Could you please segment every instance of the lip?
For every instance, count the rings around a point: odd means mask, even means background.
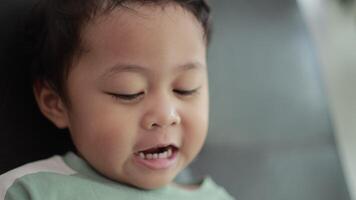
[[[176,163],[178,159],[179,153],[179,149],[175,149],[172,153],[172,155],[168,158],[151,159],[151,160],[141,158],[138,154],[134,154],[134,161],[140,166],[144,166],[142,167],[148,168],[152,170],[161,170],[168,169],[174,166]]]

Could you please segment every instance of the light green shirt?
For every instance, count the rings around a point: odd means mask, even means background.
[[[187,190],[176,186],[170,185],[154,190],[142,190],[112,181],[102,176],[94,170],[82,159],[73,153],[69,152],[64,156],[55,156],[48,159],[39,161],[25,165],[14,170],[8,172],[0,176],[0,200],[94,200],[118,200],[122,199],[135,200],[147,200],[160,199],[175,200],[182,199],[187,200],[192,199],[197,200],[228,200],[233,199],[224,189],[218,186],[209,178],[205,178],[198,189],[194,190]]]

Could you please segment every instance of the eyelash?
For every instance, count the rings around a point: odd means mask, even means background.
[[[118,99],[126,101],[132,101],[136,99],[145,93],[143,92],[139,92],[141,93],[131,94],[124,94],[108,93],[108,94],[112,96],[116,99]]]
[[[197,92],[199,88],[198,89],[188,90],[178,90],[176,89],[172,91],[180,95],[185,96],[189,96],[193,95]]]
[[[137,99],[141,96],[144,95],[144,92],[139,92],[141,93],[131,94],[123,94],[111,93],[107,93],[116,99],[119,99],[125,101],[133,101]],[[191,90],[178,90],[176,89],[172,91],[178,94],[178,95],[185,96],[191,96],[198,92],[199,88]]]

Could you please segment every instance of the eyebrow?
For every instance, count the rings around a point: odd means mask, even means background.
[[[112,67],[104,72],[100,77],[103,79],[109,78],[115,75],[116,74],[124,72],[130,72],[142,74],[148,74],[150,70],[146,67],[138,65],[126,64],[117,64]],[[204,65],[199,62],[192,62],[182,65],[179,66],[174,69],[175,72],[178,72],[198,69],[204,69],[205,67],[205,65]]]

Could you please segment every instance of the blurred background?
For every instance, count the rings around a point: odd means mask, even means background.
[[[210,174],[215,181],[226,188],[237,200],[356,200],[356,90],[356,27],[354,1],[347,0],[209,0],[212,6],[214,26],[208,61],[209,65],[211,108],[209,136],[205,147],[186,173],[182,175],[196,178]],[[0,73],[0,174],[27,162],[66,152],[71,147],[67,133],[58,131],[41,116],[35,106],[28,83],[27,72],[28,57],[20,52],[25,46],[23,35],[23,24],[33,0],[0,0],[0,56],[2,67]]]
[[[210,0],[213,9],[214,29],[213,38],[209,54],[209,67],[211,95],[211,104],[210,127],[207,145],[192,167],[194,175],[211,174],[218,183],[224,185],[229,192],[238,199],[247,200],[314,200],[318,199],[329,200],[341,200],[356,199],[356,90],[356,18],[353,1],[323,0]]]

